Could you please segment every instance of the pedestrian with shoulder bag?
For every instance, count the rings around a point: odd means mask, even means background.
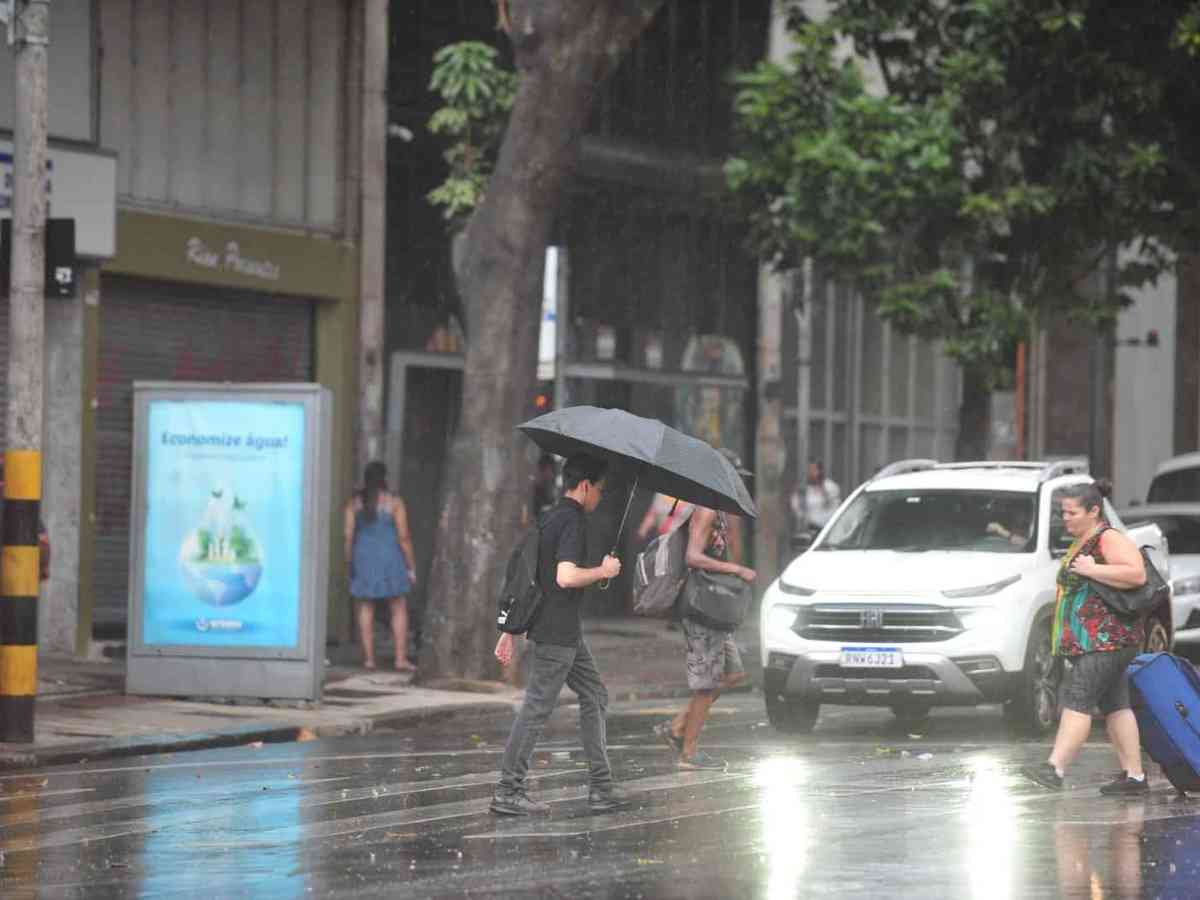
[[[712,705],[722,693],[743,684],[747,677],[733,634],[748,611],[755,571],[736,562],[740,557],[740,542],[725,513],[697,506],[689,522],[687,555],[688,577],[680,597],[682,625],[687,645],[686,663],[688,684],[692,696],[687,706],[670,721],[660,723],[654,730],[679,756],[678,765],[682,770],[725,769],[726,763],[698,749],[698,741]],[[749,476],[734,453],[721,450],[741,476]]]

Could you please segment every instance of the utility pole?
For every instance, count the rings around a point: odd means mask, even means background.
[[[800,512],[795,526],[799,535],[805,535],[809,526],[806,495],[808,463],[810,455],[809,443],[811,403],[811,374],[813,278],[813,260],[805,257],[799,272],[791,273],[793,288],[793,310],[797,325],[797,345],[796,370],[797,380],[796,455],[796,487],[801,497]],[[798,297],[796,296],[795,283],[797,274],[801,283]]]
[[[16,42],[14,150],[7,423],[7,444],[4,455],[4,500],[0,581],[0,741],[31,743],[34,738],[34,705],[37,682],[37,634],[39,582],[38,537],[42,480],[41,465],[44,386],[44,272],[47,158],[49,0],[18,0],[9,6],[9,39]]]
[[[384,414],[383,406],[386,359],[384,353],[385,303],[386,182],[388,127],[387,87],[388,67],[388,0],[360,0],[363,27],[362,36],[360,211],[358,237],[360,252],[360,319],[359,323],[360,351],[358,371],[358,475],[368,461],[383,459]],[[390,473],[394,480],[401,473]]]

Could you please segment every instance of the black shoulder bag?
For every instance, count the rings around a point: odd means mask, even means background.
[[[1153,563],[1146,547],[1141,547],[1140,551],[1144,563],[1146,578],[1145,583],[1137,588],[1119,589],[1088,578],[1093,592],[1111,609],[1119,615],[1129,618],[1140,618],[1145,616],[1169,596],[1169,588],[1166,581]]]

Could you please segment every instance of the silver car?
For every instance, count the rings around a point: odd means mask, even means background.
[[[1175,644],[1179,652],[1194,659],[1200,658],[1200,502],[1163,502],[1128,508],[1119,514],[1128,523],[1152,522],[1158,525],[1168,542],[1170,566],[1169,577],[1173,590],[1172,614],[1175,625]]]

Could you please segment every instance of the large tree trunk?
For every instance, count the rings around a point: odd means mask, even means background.
[[[960,427],[956,444],[956,460],[982,460],[987,458],[990,442],[991,414],[991,391],[986,377],[979,369],[968,366],[963,368],[963,391],[959,422]]]
[[[500,155],[484,201],[467,228],[461,266],[456,275],[466,311],[468,347],[464,375],[461,423],[451,448],[430,582],[420,661],[422,677],[490,677],[499,671],[490,653],[496,638],[494,607],[502,564],[518,534],[520,511],[528,489],[528,469],[521,439],[514,431],[536,382],[537,338],[545,250],[597,87],[616,65],[634,38],[646,27],[664,0],[510,0],[507,6],[520,85]]]

